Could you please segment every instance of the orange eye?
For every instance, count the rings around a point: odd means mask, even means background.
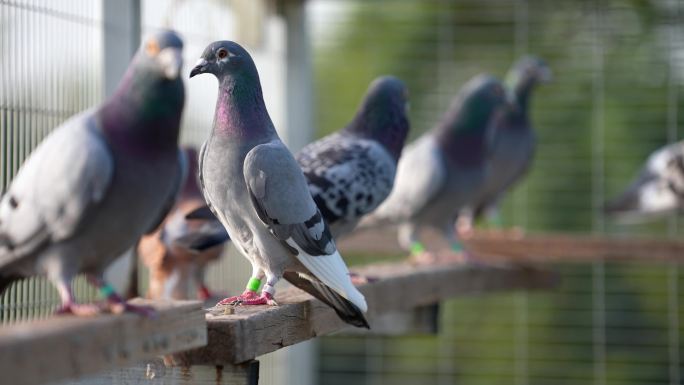
[[[222,48],[222,49],[219,50],[217,55],[219,59],[223,59],[227,57],[228,55],[228,51]]]
[[[145,49],[148,55],[153,56],[155,56],[160,50],[159,46],[156,40],[152,39],[147,42]]]

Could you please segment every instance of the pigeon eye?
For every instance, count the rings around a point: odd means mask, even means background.
[[[228,51],[224,49],[220,49],[217,55],[219,59],[223,59],[227,57],[228,55]]]

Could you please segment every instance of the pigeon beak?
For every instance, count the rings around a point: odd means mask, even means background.
[[[170,80],[174,80],[179,77],[182,66],[182,53],[180,49],[172,47],[167,47],[162,50],[158,55],[158,60],[162,67],[165,77]]]
[[[189,78],[190,77],[191,78],[199,74],[201,74],[207,72],[207,68],[209,63],[203,58],[200,58],[193,69],[191,70]]]

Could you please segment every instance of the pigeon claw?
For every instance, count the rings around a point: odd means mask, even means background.
[[[96,304],[81,304],[72,302],[61,305],[55,312],[55,314],[60,315],[72,314],[76,316],[80,316],[89,317],[98,315],[103,313],[104,311],[103,307]]]
[[[146,318],[153,319],[158,316],[157,310],[150,306],[135,305],[125,302],[115,303],[110,304],[110,308],[112,313],[116,314],[129,313],[134,313]]]
[[[265,305],[276,306],[278,305],[274,298],[271,294],[266,292],[262,292],[261,296],[251,299],[246,299],[238,302],[237,305],[251,306],[256,305]]]
[[[250,290],[245,290],[242,294],[238,296],[234,296],[226,298],[218,302],[217,305],[235,305],[247,300],[252,300],[258,298],[257,292]]]

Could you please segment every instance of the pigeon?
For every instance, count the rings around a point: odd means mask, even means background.
[[[367,310],[366,298],[352,285],[348,269],[336,248],[333,238],[309,191],[304,175],[293,156],[279,138],[265,106],[258,71],[249,53],[237,43],[229,41],[218,41],[208,45],[189,77],[211,72],[219,80],[219,93],[212,132],[200,151],[200,182],[207,202],[229,233],[233,244],[252,264],[253,272],[243,295],[226,298],[217,305],[236,304],[249,305],[276,304],[274,299],[275,285],[282,278],[317,298],[332,308],[343,321],[358,327],[369,327],[364,314]],[[264,277],[266,281],[261,293],[256,294]]]
[[[400,156],[409,128],[407,116],[408,91],[401,80],[391,76],[383,76],[372,82],[358,111],[352,121],[340,131],[327,136],[306,146],[296,155],[296,159],[301,167],[308,182],[309,189],[334,238],[338,239],[352,231],[362,216],[372,212],[389,194],[393,186],[397,162]]]
[[[636,222],[660,216],[678,211],[684,206],[684,140],[666,146],[651,154],[641,171],[626,190],[611,201],[605,204],[606,213],[625,222]]]
[[[506,81],[509,102],[495,118],[492,145],[488,162],[489,171],[482,189],[478,193],[470,208],[465,211],[462,231],[467,231],[471,228],[473,220],[478,218],[485,212],[495,213],[497,205],[505,193],[525,175],[531,164],[533,158],[536,138],[530,122],[528,109],[532,92],[538,83],[551,81],[551,71],[543,60],[532,56],[525,56],[517,61],[507,76]]]
[[[138,255],[149,271],[149,287],[146,297],[153,299],[187,299],[198,298],[204,301],[213,296],[205,282],[205,270],[208,264],[219,259],[229,239],[227,232],[223,226],[208,208],[198,184],[197,177],[198,168],[197,151],[193,148],[184,148],[185,155],[188,160],[188,168],[183,186],[173,209],[168,215],[162,226],[153,233],[143,237],[138,247]]]
[[[156,228],[163,218],[163,214],[172,204],[180,184],[183,157],[177,144],[184,99],[184,86],[179,76],[182,64],[182,40],[173,31],[160,31],[145,39],[113,95],[102,104],[72,117],[56,128],[44,139],[23,164],[0,202],[0,290],[6,288],[12,281],[29,276],[45,276],[57,287],[62,305],[56,312],[92,315],[104,309],[92,304],[76,303],[70,283],[77,274],[85,273],[89,281],[100,289],[110,310],[149,313],[148,309],[127,304],[103,278],[103,271],[111,262],[132,246],[143,234]]]
[[[434,228],[441,232],[450,243],[454,251],[462,251],[456,236],[453,225],[459,210],[469,204],[485,179],[487,171],[486,165],[491,137],[491,124],[496,114],[505,103],[505,92],[499,80],[487,75],[479,75],[464,85],[439,123],[432,129],[407,146],[399,162],[395,184],[390,195],[376,210],[361,221],[359,228],[368,228],[394,224],[399,224],[398,234],[399,244],[417,258],[428,254],[419,239],[419,233],[425,228]]]

